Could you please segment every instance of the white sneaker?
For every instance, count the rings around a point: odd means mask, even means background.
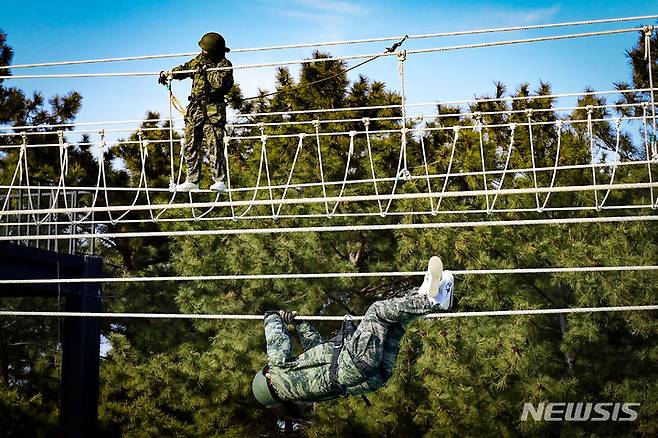
[[[448,310],[452,307],[453,301],[454,281],[454,277],[451,271],[445,270],[442,274],[441,280],[438,288],[439,292],[434,298],[434,303],[442,310]]]
[[[210,190],[213,191],[220,193],[225,193],[227,190],[224,182],[220,180],[215,182],[210,186]]]
[[[176,192],[183,192],[198,191],[199,189],[199,185],[190,181],[187,181],[183,183],[176,186],[175,189]]]
[[[417,292],[420,294],[425,294],[432,300],[436,297],[439,292],[439,285],[443,270],[442,260],[436,256],[432,256],[429,261],[427,272],[425,275],[424,281]]]

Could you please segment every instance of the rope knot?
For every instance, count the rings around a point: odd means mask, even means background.
[[[454,133],[458,133],[460,131],[461,127],[462,126],[456,125],[452,127],[452,129]]]
[[[63,130],[62,132],[61,130],[57,132],[59,143],[60,152],[63,151],[67,150],[70,146],[70,144],[69,143],[64,141]]]
[[[369,127],[370,123],[370,118],[368,117],[363,117],[362,120],[362,122],[366,128]]]
[[[616,117],[614,120],[614,121],[616,128],[619,128],[621,124],[621,119],[620,117]]]
[[[144,156],[144,157],[148,157],[148,146],[150,145],[150,141],[148,140],[142,140],[140,144],[140,146],[143,152]]]
[[[654,30],[654,26],[652,25],[645,25],[643,29],[644,35],[647,37],[651,37],[651,34],[652,36]]]
[[[353,138],[357,133],[357,131],[353,130],[351,131],[349,131],[349,136]]]
[[[297,147],[301,147],[301,142],[307,135],[308,134],[301,132],[303,133],[299,133],[298,136],[300,141],[300,145]]]
[[[591,105],[587,105],[586,107],[588,115],[591,115],[593,112],[593,105],[589,104]]]
[[[526,114],[529,119],[531,117],[533,113],[533,109],[531,108],[527,108],[525,111]]]
[[[313,126],[317,129],[319,129],[320,125],[320,120],[318,119],[316,119],[312,121]]]
[[[405,50],[401,50],[397,52],[396,53],[397,57],[399,62],[403,62],[406,61],[407,51]]]
[[[558,131],[562,129],[564,124],[565,123],[561,120],[557,120],[559,121],[556,121],[555,126]]]
[[[517,126],[516,123],[511,123],[509,126],[510,131],[514,132]]]
[[[21,153],[25,153],[27,149],[27,134],[24,132],[22,132],[21,135],[22,140],[22,144],[20,148]]]

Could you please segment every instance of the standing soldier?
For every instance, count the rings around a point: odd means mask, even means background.
[[[423,284],[402,297],[375,302],[369,307],[357,329],[346,319],[338,335],[328,342],[324,342],[317,331],[307,322],[295,320],[295,312],[276,311],[266,312],[264,321],[266,342],[269,364],[256,374],[252,383],[253,394],[260,403],[268,407],[281,406],[294,415],[300,404],[329,400],[350,395],[362,395],[376,390],[386,384],[393,373],[401,339],[408,323],[434,310],[448,310],[452,307],[454,279],[450,271],[443,271],[441,260],[435,256],[430,259]],[[286,325],[294,324],[305,352],[297,357],[292,356],[291,340]]]
[[[223,38],[219,33],[211,32],[205,34],[198,43],[202,50],[201,54],[168,72],[161,72],[158,82],[166,86],[170,79],[192,78],[193,83],[185,118],[185,144],[184,155],[186,166],[186,181],[176,187],[176,191],[187,192],[199,189],[203,156],[202,143],[208,150],[214,183],[210,187],[211,191],[226,192],[224,181],[226,170],[223,141],[226,122],[226,109],[225,96],[233,86],[233,77],[232,70],[215,70],[219,68],[232,67],[231,63],[224,55],[230,51]]]

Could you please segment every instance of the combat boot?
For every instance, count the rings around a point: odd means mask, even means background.
[[[184,192],[184,193],[192,191],[198,191],[200,186],[196,183],[189,181],[186,180],[185,182],[176,186],[175,189],[176,192]]]
[[[227,190],[225,184],[222,180],[215,180],[215,182],[210,186],[210,190],[213,191],[220,193],[225,193]]]
[[[427,272],[425,275],[424,281],[418,290],[418,293],[427,295],[432,304],[442,310],[449,310],[452,306],[454,282],[453,274],[449,271],[444,271],[441,259],[436,256],[432,256],[429,261]]]

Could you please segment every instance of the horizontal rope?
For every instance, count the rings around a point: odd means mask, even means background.
[[[12,285],[29,284],[69,284],[92,283],[126,283],[176,281],[220,281],[243,280],[288,279],[354,278],[391,277],[402,277],[421,276],[425,275],[427,271],[391,271],[387,272],[345,272],[323,273],[296,273],[274,274],[228,275],[165,276],[137,277],[116,277],[112,278],[104,277],[85,278],[17,279],[0,279],[0,284]],[[658,265],[634,265],[632,266],[606,266],[572,267],[517,268],[488,269],[476,270],[450,270],[453,274],[458,276],[465,275],[533,274],[548,273],[601,272],[649,271],[658,270]]]
[[[656,163],[656,160],[645,160],[614,162],[593,163],[531,168],[518,168],[495,170],[461,172],[441,173],[425,175],[412,175],[409,180],[441,179],[445,178],[486,175],[498,175],[504,173],[512,174],[517,173],[524,173],[533,171],[540,172],[548,172],[570,170],[597,168],[637,166]],[[347,184],[345,185],[369,184],[376,182],[394,182],[397,177],[387,177],[340,181],[329,181],[313,183],[299,183],[286,185],[291,189],[296,188],[306,188]],[[33,191],[41,190],[41,196],[46,197],[51,190],[56,190],[58,186],[28,185],[0,185],[0,189],[28,190]],[[108,186],[103,187],[103,191],[112,192],[128,192],[145,191],[137,187],[116,187]],[[67,186],[67,190],[82,193],[86,192],[90,193],[97,189],[93,186]],[[286,184],[260,185],[258,190],[281,189],[285,188]],[[255,187],[242,187],[238,188],[232,188],[226,191],[234,193],[255,191]],[[149,187],[149,192],[171,192],[169,187]],[[201,193],[216,194],[209,189],[200,189],[194,193]],[[38,193],[31,193],[31,197],[39,197]],[[21,195],[10,195],[18,198]],[[4,196],[0,195],[0,199]]]
[[[477,98],[465,100],[438,101],[407,103],[405,107],[430,107],[450,105],[463,105],[490,102],[517,101],[522,100],[531,101],[537,99],[555,99],[573,97],[580,97],[600,95],[618,95],[640,93],[651,93],[651,87],[625,90],[609,90],[586,92],[558,93],[545,95],[513,96],[494,98]],[[377,109],[387,109],[400,108],[401,104],[385,105],[323,109],[251,113],[228,115],[231,118],[270,116],[283,116],[301,114],[315,114],[331,112],[362,111]],[[160,118],[158,119],[141,119],[68,123],[58,124],[30,125],[6,126],[0,126],[0,130],[19,130],[53,128],[66,128],[78,126],[89,126],[136,123],[156,123],[166,121],[170,118]],[[41,132],[37,132],[33,135],[43,134]],[[183,118],[175,118],[175,120],[183,120]],[[652,90],[658,91],[658,87]],[[414,118],[410,115],[409,119]]]
[[[536,206],[532,208],[504,208],[465,210],[449,210],[397,211],[388,211],[384,216],[400,217],[438,215],[475,215],[511,213],[528,213],[537,212]],[[383,217],[381,212],[361,212],[359,213],[333,213],[329,219],[326,213],[304,214],[279,214],[276,219],[269,215],[253,215],[241,216],[239,220],[316,219],[323,219],[330,220],[334,219],[368,217]],[[654,204],[634,204],[630,205],[600,206],[558,207],[544,207],[541,212],[582,212],[591,211],[634,210],[650,209],[654,210],[658,207]],[[70,221],[48,221],[42,222],[38,225],[33,222],[0,222],[0,228],[13,228],[22,226],[45,229],[50,225],[74,226],[79,227],[94,225],[109,225],[114,223],[110,220],[78,220],[74,222]],[[187,217],[161,218],[157,220],[158,223],[230,221],[235,220],[230,216],[206,216],[202,217]],[[115,223],[125,224],[144,223],[144,219],[123,219]]]
[[[495,193],[499,195],[515,195],[524,194],[578,192],[605,190],[626,190],[644,188],[658,188],[658,182],[646,183],[605,184],[581,186],[566,186],[513,189],[496,189],[461,191],[452,191],[428,193],[421,192],[417,193],[384,194],[376,195],[342,196],[306,198],[287,198],[255,200],[178,203],[120,206],[53,208],[0,211],[0,217],[27,214],[83,213],[89,212],[144,211],[164,207],[168,209],[237,207],[242,206],[317,204],[341,202],[345,203],[384,200],[399,200],[488,196]]]
[[[261,320],[265,317],[261,315],[235,314],[200,314],[162,313],[135,313],[101,312],[97,313],[79,312],[17,311],[0,310],[0,316],[43,317],[90,317],[95,318],[168,319],[245,320]],[[427,314],[423,317],[428,319],[474,317],[505,316],[536,315],[615,312],[638,311],[653,311],[658,310],[658,305],[636,305],[632,306],[591,307],[571,308],[534,309],[514,310],[486,311],[451,312]],[[298,315],[298,320],[317,321],[343,321],[345,316]],[[361,320],[362,316],[352,316],[356,320]]]
[[[243,53],[265,51],[324,47],[382,42],[398,41],[404,38],[408,40],[437,38],[457,36],[461,36],[529,30],[582,26],[597,24],[605,24],[632,21],[648,20],[658,18],[658,14],[641,16],[614,18],[569,22],[496,28],[411,35],[349,40],[281,45],[252,48],[243,48],[231,49],[231,53]],[[187,52],[183,53],[152,55],[146,55],[67,61],[22,64],[7,66],[12,69],[72,65],[143,60],[196,56],[200,52]]]
[[[437,131],[452,131],[456,129],[473,129],[474,125],[455,125],[453,126],[437,126],[433,127],[423,126],[412,128],[404,128],[369,130],[360,130],[312,133],[311,131],[291,134],[270,134],[258,135],[226,136],[227,139],[240,141],[268,139],[297,139],[301,136],[308,137],[316,136],[323,137],[393,134],[432,132]],[[519,127],[581,124],[596,122],[614,122],[618,119],[622,122],[642,120],[653,120],[658,116],[649,115],[645,116],[631,116],[584,119],[559,119],[550,121],[510,122],[494,124],[481,124],[482,129],[508,128],[512,126]],[[30,149],[52,147],[61,147],[61,143],[42,143],[38,144],[12,144],[0,145],[0,149],[18,149],[23,147]],[[104,145],[109,148],[114,146],[131,144],[138,145],[143,143],[137,140],[124,140],[122,141],[104,141]],[[69,146],[88,147],[101,145],[100,141],[91,141],[87,142],[68,142]],[[163,139],[161,140],[147,140],[151,144],[169,144],[170,140]]]
[[[501,226],[527,226],[606,223],[616,223],[650,221],[658,221],[658,214],[648,216],[626,216],[579,218],[565,218],[509,220],[448,222],[385,224],[351,225],[292,227],[258,228],[195,230],[180,230],[143,232],[91,233],[75,233],[63,235],[0,236],[0,241],[65,240],[70,239],[105,238],[167,237],[226,235],[257,234],[277,234],[312,232],[378,231],[385,230],[448,228],[471,228]]]
[[[405,51],[407,55],[425,54],[468,49],[483,48],[533,43],[600,36],[605,36],[642,31],[644,27],[633,27],[635,28],[617,29],[613,30],[532,38],[462,45]],[[397,52],[380,53],[376,53],[330,57],[264,63],[244,64],[237,64],[230,67],[221,67],[209,68],[208,71],[220,71],[275,67],[291,65],[300,65],[312,63],[368,59],[376,57],[398,56]],[[44,74],[26,75],[8,75],[0,76],[0,79],[42,79],[75,78],[122,77],[133,77],[158,76],[160,72],[127,72],[93,73]],[[181,70],[176,73],[194,73],[196,70]]]
[[[390,116],[388,117],[372,117],[337,119],[325,119],[294,121],[242,123],[227,123],[226,128],[270,127],[341,123],[357,123],[366,121],[402,121],[402,116]],[[461,112],[457,114],[447,113],[410,115],[405,117],[408,121],[418,121],[457,117],[464,118],[480,117],[492,115],[510,115],[527,113],[529,109],[520,109],[516,110],[478,111]],[[649,102],[634,102],[621,104],[617,103],[598,105],[590,105],[563,107],[540,108],[532,109],[533,113],[551,112],[556,113],[579,110],[628,108],[649,106]],[[134,128],[103,129],[104,133],[131,133],[135,131],[149,132],[156,131],[162,131],[166,128],[159,127],[146,128],[142,127]],[[0,133],[0,137],[28,135],[45,135],[49,134],[56,135],[59,131],[48,131],[24,132],[8,132]],[[66,134],[98,134],[95,130],[84,129],[66,131]],[[143,120],[143,122],[154,121],[161,121],[161,119]],[[175,120],[183,120],[181,117]],[[1,127],[0,129],[11,129]]]

